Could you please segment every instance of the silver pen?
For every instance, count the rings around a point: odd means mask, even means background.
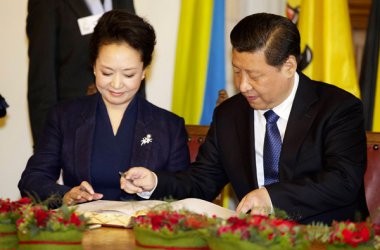
[[[125,178],[125,173],[124,173],[120,171],[118,172],[120,176]]]

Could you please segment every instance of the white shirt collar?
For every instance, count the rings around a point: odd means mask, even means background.
[[[286,120],[287,121],[289,117],[291,109],[295,96],[299,83],[299,76],[297,72],[295,72],[294,81],[293,87],[291,92],[289,96],[280,104],[272,109],[279,117]],[[257,110],[260,114],[262,116],[268,110]]]

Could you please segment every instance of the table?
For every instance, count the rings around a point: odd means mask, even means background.
[[[82,243],[84,250],[125,250],[134,249],[135,245],[135,240],[134,233],[132,229],[119,228],[107,227],[102,227],[96,229],[85,231]]]
[[[134,233],[132,229],[117,228],[107,227],[101,227],[101,228],[90,230],[85,232],[82,245],[84,250],[127,250],[135,248],[135,240]],[[325,250],[325,246],[320,244],[313,244],[309,250]]]

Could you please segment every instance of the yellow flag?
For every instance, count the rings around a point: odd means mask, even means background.
[[[288,0],[287,3],[289,5],[294,8],[300,5],[301,1],[302,0]]]
[[[184,117],[187,124],[198,124],[202,114],[202,107],[205,90],[211,31],[213,4],[213,0],[182,0],[181,5],[180,17],[176,53],[175,71],[174,75],[172,111],[178,115]]]
[[[298,26],[301,36],[301,49],[304,56],[308,59],[303,72],[312,79],[326,82],[337,86],[347,91],[360,98],[360,93],[355,64],[355,60],[353,48],[349,13],[347,0],[288,0],[288,4],[293,7],[300,3],[300,8],[298,20]]]
[[[373,122],[373,124],[372,131],[376,132],[380,132],[380,52],[378,58],[378,63],[376,87],[376,91],[374,103]]]

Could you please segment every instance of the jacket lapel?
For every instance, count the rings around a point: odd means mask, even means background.
[[[311,80],[301,73],[299,73],[300,77],[299,84],[293,103],[285,133],[279,163],[280,173],[280,177],[287,176],[292,177],[294,172],[294,166],[298,153],[306,135],[307,135],[314,119],[315,119],[316,112],[312,105],[317,101],[318,97],[313,87],[310,83]]]
[[[81,122],[76,130],[75,135],[74,156],[75,168],[77,171],[78,179],[82,180],[86,180],[90,181],[90,170],[92,149],[94,132],[95,130],[96,112],[98,100],[101,95],[97,94],[88,99],[89,101],[82,106],[81,115]]]
[[[65,0],[70,7],[76,14],[78,18],[89,16],[91,15],[91,13],[86,4],[84,0]]]
[[[155,134],[155,130],[152,126],[153,122],[151,106],[147,105],[147,101],[142,98],[138,95],[136,95],[138,108],[137,111],[137,118],[135,128],[133,147],[133,151],[131,159],[131,166],[142,166],[146,167],[150,166],[150,153],[154,145],[154,141],[158,139],[159,134]],[[150,135],[153,141],[148,143],[143,143],[143,139],[148,137]]]
[[[247,190],[252,190],[253,186],[256,187],[258,186],[257,181],[256,171],[252,171],[257,168],[255,166],[256,159],[255,161],[254,126],[254,120],[253,116],[254,112],[242,95],[240,100],[242,103],[241,107],[236,110],[240,109],[240,112],[236,112],[235,123],[235,128],[237,135],[237,145],[241,148],[235,152],[242,152],[240,157],[241,161],[237,166],[245,166],[242,171],[246,181],[243,186],[247,188]]]

